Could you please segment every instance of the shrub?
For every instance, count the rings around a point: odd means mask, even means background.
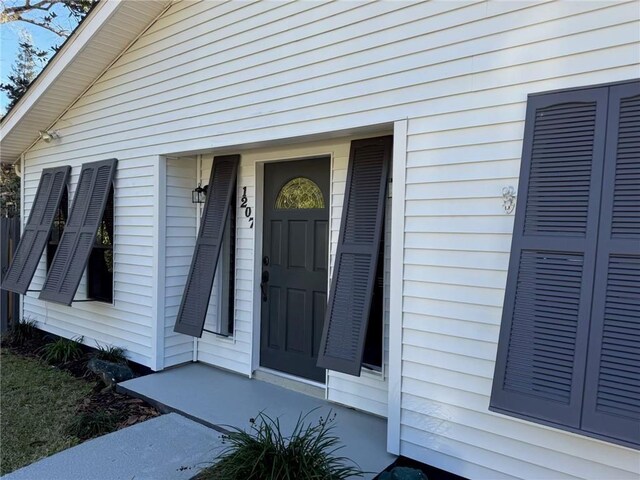
[[[251,419],[251,432],[246,432],[239,429],[223,437],[223,442],[230,444],[222,453],[217,463],[202,472],[198,478],[205,480],[221,479],[228,480],[298,480],[316,479],[339,480],[354,476],[361,476],[363,472],[347,458],[335,456],[336,451],[341,448],[338,438],[332,433],[335,416],[330,414],[326,419],[321,418],[316,424],[304,422],[309,414],[299,417],[291,436],[285,437],[282,433],[278,419],[273,419],[261,412],[256,419]]]
[[[96,351],[91,355],[97,359],[114,363],[123,364],[127,364],[127,359],[125,353],[125,349],[118,347],[110,345],[101,345],[96,341]]]
[[[83,337],[75,337],[70,340],[62,337],[54,341],[45,345],[41,349],[41,355],[43,360],[49,363],[64,363],[81,358],[84,354],[81,343],[83,341]]]
[[[8,340],[11,345],[19,346],[23,346],[30,340],[34,339],[38,331],[36,327],[36,321],[31,319],[20,319],[12,325],[8,335]]]
[[[79,414],[72,420],[67,429],[67,434],[75,436],[80,439],[84,440],[109,433],[115,431],[122,417],[121,413],[105,411],[93,411]]]

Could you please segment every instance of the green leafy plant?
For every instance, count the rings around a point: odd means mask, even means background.
[[[14,323],[11,328],[8,335],[8,340],[11,345],[22,346],[30,340],[32,340],[36,335],[38,331],[35,320],[29,319],[21,319]]]
[[[96,342],[96,351],[91,355],[97,359],[114,363],[123,364],[127,364],[127,358],[125,354],[125,349],[118,347],[110,345],[102,345]]]
[[[49,363],[64,363],[81,358],[84,354],[81,343],[84,337],[75,337],[71,340],[62,337],[54,341],[45,345],[41,349],[41,355],[43,360]]]
[[[317,423],[305,422],[310,413],[300,415],[291,435],[287,437],[283,435],[279,420],[272,418],[261,412],[256,419],[251,419],[251,432],[246,432],[239,429],[223,437],[223,442],[230,444],[223,452],[215,464],[202,472],[198,478],[204,480],[340,480],[355,476],[362,476],[362,471],[350,460],[345,457],[336,456],[336,452],[341,448],[339,440],[333,433],[335,414],[320,418]]]
[[[116,430],[119,422],[122,420],[122,416],[119,412],[101,411],[92,411],[83,413],[76,415],[67,428],[67,434],[72,435],[82,440],[84,440],[106,434]]]

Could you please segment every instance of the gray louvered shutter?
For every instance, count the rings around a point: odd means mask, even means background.
[[[238,167],[240,159],[240,155],[229,155],[214,158],[200,227],[190,269],[174,329],[175,332],[193,336],[200,337],[202,333],[222,244],[226,222],[231,202],[235,189]]]
[[[72,205],[70,214],[39,298],[45,300],[67,305],[71,305],[85,269],[91,252],[104,211],[114,177],[117,163],[116,158],[102,161],[83,164],[81,170]]]
[[[518,199],[492,395],[490,409],[576,428],[580,426],[581,408],[596,251],[599,207],[605,142],[607,89],[600,88],[534,96],[528,98]]]
[[[346,190],[344,200],[341,225],[329,298],[318,357],[317,366],[353,375],[359,376],[360,372],[370,310],[383,225],[384,210],[393,138],[392,136],[353,141],[351,145]]]
[[[609,113],[605,167],[593,306],[582,428],[589,431],[640,445],[640,82],[610,88]]]
[[[70,166],[64,166],[53,168],[43,169],[27,224],[26,225],[12,262],[5,276],[2,288],[11,291],[25,295],[27,291],[47,243],[56,213],[60,205],[70,172]]]

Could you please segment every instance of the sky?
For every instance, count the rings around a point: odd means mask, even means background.
[[[18,53],[20,33],[21,30],[27,30],[32,36],[35,47],[40,50],[51,51],[51,47],[55,45],[60,45],[65,39],[43,28],[23,22],[11,22],[9,23],[0,25],[0,83],[6,83],[11,72],[11,68]],[[58,5],[52,8],[58,15],[57,21],[59,25],[70,31],[75,27],[77,23],[74,18],[70,17],[64,7]],[[9,102],[8,98],[4,92],[0,92],[0,116],[5,113]],[[46,62],[39,64],[39,68],[43,68]]]

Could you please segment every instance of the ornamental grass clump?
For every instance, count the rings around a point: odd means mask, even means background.
[[[66,431],[70,435],[72,435],[82,440],[86,440],[95,437],[110,433],[116,430],[123,416],[119,412],[101,411],[78,413],[70,423]]]
[[[128,363],[124,348],[119,347],[110,345],[102,345],[96,342],[96,349],[91,356],[100,360],[106,361],[119,364],[126,364]]]
[[[41,355],[43,360],[48,363],[55,364],[63,364],[71,361],[80,359],[84,353],[81,342],[83,341],[83,337],[75,337],[72,339],[68,339],[60,337],[56,340],[43,346],[41,349]]]
[[[8,344],[15,346],[22,346],[31,340],[34,339],[38,331],[35,320],[29,319],[21,319],[13,324],[8,334]]]
[[[337,456],[336,452],[341,448],[339,440],[333,433],[335,415],[330,413],[326,418],[321,417],[317,423],[305,422],[309,414],[300,415],[291,435],[287,437],[283,435],[278,417],[274,419],[263,413],[250,420],[251,428],[249,432],[237,430],[223,437],[223,442],[229,445],[222,453],[217,462],[205,471],[197,478],[204,480],[339,480],[363,475],[355,463],[345,457]]]

